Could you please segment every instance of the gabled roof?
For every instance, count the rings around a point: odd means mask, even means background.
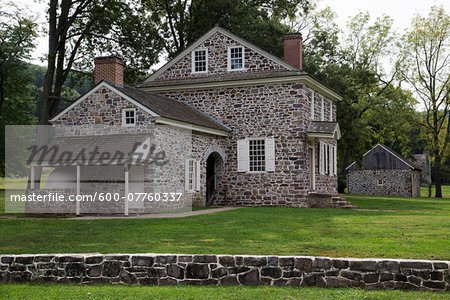
[[[391,148],[382,144],[378,143],[378,144],[364,154],[363,153],[363,157],[364,157],[376,148],[379,147],[383,148],[386,151],[390,153],[401,161],[410,168],[412,169],[421,170],[421,168],[417,165],[409,160],[403,157],[398,153]],[[345,170],[347,170],[351,168],[352,166],[356,165],[356,161],[355,161],[349,165]]]
[[[110,89],[150,114],[156,118],[156,123],[160,119],[164,119],[165,124],[169,124],[168,120],[172,120],[195,125],[201,127],[208,128],[219,131],[227,132],[231,129],[196,109],[180,101],[132,87],[116,84],[106,79],[98,84],[61,112],[49,122],[54,122],[97,90],[103,87]],[[196,130],[196,127],[191,127],[191,129]]]
[[[260,54],[278,64],[279,64],[292,71],[301,71],[297,68],[293,66],[285,61],[279,58],[256,46],[242,38],[218,26],[215,26],[174,58],[164,65],[143,82],[142,86],[143,85],[154,80],[158,77],[164,72],[184,57],[195,49],[201,44],[216,33],[218,32],[236,41],[246,47]]]
[[[317,121],[313,121],[309,124],[307,132],[308,136],[308,137],[321,138],[340,139],[341,135],[341,134],[338,122]]]

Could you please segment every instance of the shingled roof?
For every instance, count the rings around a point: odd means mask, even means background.
[[[160,116],[175,120],[181,121],[197,125],[220,130],[229,131],[231,130],[219,122],[193,107],[183,102],[164,96],[128,86],[117,85],[108,80],[104,80],[104,81],[118,90],[154,112]]]
[[[307,129],[308,136],[322,138],[334,138],[339,139],[341,135],[339,125],[337,122],[317,121],[313,121],[309,123],[308,130]]]
[[[91,92],[103,85],[109,86],[111,88],[133,100],[158,116],[173,120],[187,123],[199,126],[227,132],[232,130],[226,126],[195,108],[183,102],[164,96],[128,86],[116,84],[109,80],[104,79],[95,86],[90,92]],[[55,121],[73,107],[79,104],[89,92],[88,92],[65,109],[50,121]]]

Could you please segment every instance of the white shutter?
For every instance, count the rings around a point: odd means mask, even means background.
[[[334,170],[333,174],[336,175],[337,175],[337,145],[335,145],[334,148]]]
[[[266,171],[271,172],[275,171],[275,142],[273,138],[269,138],[265,139],[265,167]]]
[[[189,191],[189,163],[190,159],[186,159],[185,162],[185,192]]]
[[[324,149],[324,144],[325,143],[321,142],[319,144],[319,172],[320,174],[324,174],[324,158],[325,154]]]
[[[200,191],[200,177],[201,179],[200,170],[201,170],[200,165],[200,161],[195,161],[195,178],[196,180],[195,185],[195,189],[196,191]]]
[[[314,108],[314,90],[309,91],[311,92],[310,107],[310,119],[313,120],[314,120],[314,113],[315,115]]]
[[[238,172],[248,172],[249,170],[249,141],[245,139],[241,140],[237,140],[237,156]]]
[[[320,115],[321,121],[325,121],[324,108],[325,108],[324,105],[325,107],[324,103],[324,99],[321,95],[321,108]]]
[[[329,121],[332,122],[333,120],[333,104],[331,100],[329,100],[329,106],[330,110],[329,115]]]
[[[324,163],[324,174],[329,174],[329,149],[328,144],[324,143],[324,154],[325,158]]]
[[[329,151],[329,170],[328,174],[331,175],[335,174],[334,173],[334,147],[333,145],[329,145],[328,147]]]

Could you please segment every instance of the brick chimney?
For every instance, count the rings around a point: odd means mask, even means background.
[[[284,50],[284,60],[288,63],[300,69],[302,69],[302,37],[301,33],[295,33],[291,34],[285,35],[283,36]]]
[[[97,57],[94,62],[95,66],[94,73],[95,81],[95,85],[104,79],[107,79],[119,85],[123,85],[123,70],[125,65],[124,61],[121,57],[115,56],[106,56],[102,57]]]

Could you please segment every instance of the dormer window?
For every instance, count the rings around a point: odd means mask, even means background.
[[[207,49],[201,49],[197,50],[192,51],[192,73],[207,73],[208,65],[208,60],[207,56],[208,52]]]
[[[244,47],[240,46],[235,46],[233,47],[229,47],[228,50],[228,71],[244,70]]]
[[[135,126],[136,120],[136,110],[133,108],[129,109],[123,109],[122,112],[122,122],[123,126],[127,126],[127,127],[131,126]]]

